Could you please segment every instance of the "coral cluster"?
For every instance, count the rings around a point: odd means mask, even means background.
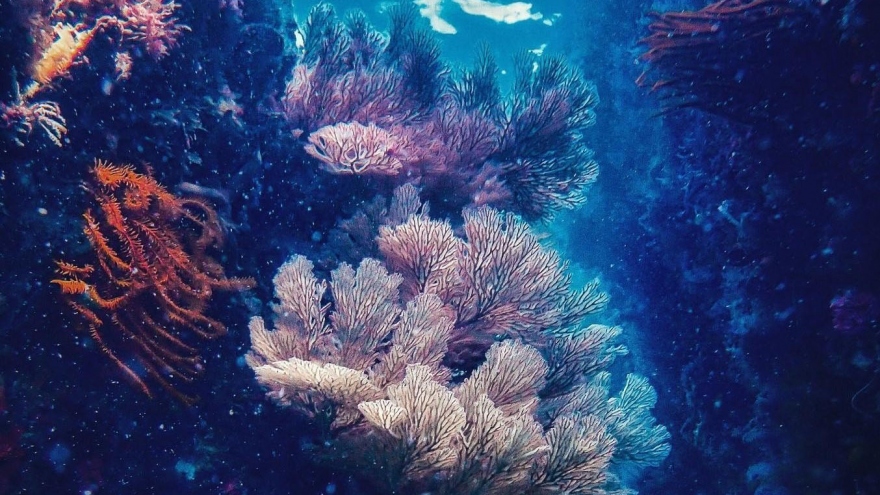
[[[97,208],[86,210],[84,232],[93,249],[94,263],[78,265],[58,260],[57,270],[61,277],[51,281],[60,287],[66,302],[87,323],[90,334],[107,356],[123,371],[125,376],[146,394],[153,396],[146,379],[154,381],[187,403],[194,399],[178,390],[175,385],[191,381],[203,371],[203,365],[193,338],[210,339],[226,333],[224,323],[204,315],[215,290],[241,290],[254,284],[250,279],[226,278],[220,265],[207,254],[207,250],[219,246],[223,238],[220,223],[213,209],[201,200],[176,197],[168,192],[149,175],[139,174],[132,167],[112,165],[98,161],[92,171],[92,182],[86,186],[94,199]]]
[[[383,227],[377,241],[383,260],[365,258],[356,269],[345,263],[332,272],[329,282],[317,278],[308,259],[297,255],[281,267],[274,281],[277,300],[273,330],[258,316],[250,321],[252,347],[246,360],[274,400],[316,421],[327,439],[319,456],[337,465],[345,465],[386,493],[624,493],[620,472],[657,464],[668,455],[668,432],[649,414],[657,396],[645,378],[629,374],[619,395],[611,396],[609,364],[627,349],[615,342],[621,329],[597,324],[584,326],[584,318],[602,308],[606,298],[592,285],[581,291],[573,290],[556,252],[542,247],[529,227],[515,216],[483,207],[465,213],[463,238],[456,236],[448,222],[433,220],[415,207],[401,224]],[[412,190],[402,189],[397,196],[412,196]]]
[[[304,44],[302,56],[294,70],[282,101],[283,113],[295,135],[302,140],[305,149],[328,173],[393,176],[392,184],[417,183],[427,197],[443,196],[451,212],[465,206],[490,205],[514,211],[530,219],[545,218],[557,209],[581,203],[583,188],[595,180],[598,170],[582,134],[594,121],[593,109],[598,102],[595,88],[560,58],[521,55],[516,61],[516,83],[510,97],[503,98],[496,79],[498,69],[487,49],[482,50],[476,67],[454,78],[439,57],[437,42],[428,34],[415,27],[417,13],[411,5],[392,8],[390,32],[387,36],[371,28],[362,14],[353,14],[339,21],[330,5],[322,4],[313,9],[303,28]]]
[[[173,12],[180,7],[174,1],[154,0],[99,1],[77,0],[60,0],[53,2],[34,2],[30,4],[19,0],[20,15],[28,17],[28,29],[34,42],[29,64],[24,72],[27,77],[23,91],[18,91],[19,80],[12,81],[16,89],[12,102],[0,102],[0,128],[11,129],[26,136],[36,127],[41,128],[55,145],[61,146],[67,127],[59,105],[53,101],[36,101],[37,97],[51,88],[60,80],[70,76],[73,69],[87,61],[85,54],[98,33],[108,33],[119,45],[114,57],[117,80],[123,80],[130,74],[132,63],[131,51],[141,48],[155,60],[168,54],[170,48],[176,45],[179,37],[188,27],[177,23]]]

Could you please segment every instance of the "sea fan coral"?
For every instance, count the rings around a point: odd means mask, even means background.
[[[404,155],[402,140],[392,133],[373,124],[363,125],[355,122],[322,127],[309,136],[309,144],[305,146],[306,152],[322,162],[326,171],[336,174],[365,174],[396,175],[402,167],[401,159]]]
[[[478,360],[492,343],[498,339],[517,337],[536,344],[542,341],[546,333],[563,333],[585,317],[602,310],[608,298],[592,283],[581,291],[571,290],[569,278],[556,252],[543,248],[527,224],[512,214],[504,214],[487,207],[464,212],[464,239],[456,238],[449,223],[414,215],[398,227],[383,227],[376,242],[389,267],[403,275],[404,286],[408,293],[426,292],[438,294],[456,313],[456,326],[452,335],[447,362],[460,364]]]
[[[439,57],[438,45],[429,33],[417,28],[417,11],[410,5],[393,8],[389,35],[383,35],[368,25],[362,14],[354,14],[341,22],[327,3],[314,7],[304,26],[304,50],[289,82],[281,105],[293,135],[302,141],[306,151],[332,173],[351,173],[352,165],[364,171],[396,176],[392,185],[419,184],[427,197],[442,197],[451,213],[465,206],[488,205],[512,210],[532,220],[546,218],[559,209],[581,203],[584,188],[595,180],[598,170],[584,141],[584,130],[595,122],[596,89],[560,58],[523,55],[517,59],[516,87],[506,99],[501,97],[497,81],[498,68],[487,49],[481,50],[475,68],[453,79]],[[378,139],[383,148],[368,145]],[[374,139],[354,138],[371,134]],[[354,147],[358,142],[364,143],[362,150]]]
[[[252,347],[246,360],[274,400],[316,421],[328,439],[319,456],[348,469],[385,492],[455,494],[527,493],[604,493],[624,489],[616,473],[624,464],[635,470],[661,462],[668,452],[668,432],[649,415],[656,396],[645,379],[631,374],[621,394],[612,397],[606,367],[626,349],[612,341],[621,333],[616,327],[580,326],[583,316],[600,308],[606,299],[593,288],[573,292],[555,253],[541,247],[527,226],[517,219],[484,207],[465,216],[465,240],[454,236],[448,224],[415,214],[400,225],[383,227],[378,242],[387,263],[368,258],[356,269],[345,263],[332,272],[329,283],[318,279],[309,260],[297,255],[281,267],[276,279],[275,329],[270,330],[259,316],[250,321]],[[449,357],[461,354],[464,346],[472,359],[454,361]]]

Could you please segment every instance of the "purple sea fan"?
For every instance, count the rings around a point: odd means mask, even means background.
[[[584,132],[596,122],[594,109],[599,102],[594,83],[585,80],[560,57],[549,57],[539,61],[527,55],[517,58],[517,79],[512,100],[506,110],[504,133],[498,151],[489,158],[500,163],[503,171],[499,178],[511,192],[511,205],[503,205],[521,214],[528,220],[546,218],[558,209],[575,207],[584,201],[583,189],[597,179],[598,169],[591,150],[585,145]]]
[[[528,221],[550,218],[556,210],[574,207],[582,202],[584,189],[597,178],[597,166],[585,141],[585,132],[595,121],[594,109],[598,102],[594,85],[560,57],[535,57],[525,54],[516,59],[516,83],[510,95],[502,98],[497,79],[499,70],[487,48],[483,47],[474,68],[452,77],[439,57],[439,47],[431,34],[417,27],[418,13],[412,6],[393,9],[388,37],[371,28],[360,13],[338,21],[331,6],[323,4],[313,9],[303,28],[304,51],[288,83],[282,103],[283,113],[295,137],[305,144],[305,152],[320,161],[324,169],[335,174],[377,174],[395,177],[378,187],[393,187],[408,183],[417,184],[428,199],[452,213],[464,207],[487,205],[518,213]]]
[[[405,24],[406,16],[392,17],[392,31],[388,38],[369,26],[362,13],[351,14],[343,21],[338,20],[332,7],[326,3],[312,9],[304,27],[304,43],[303,56],[286,88],[282,104],[285,116],[297,133],[310,133],[321,127],[341,122],[373,123],[381,126],[404,125],[428,114],[434,99],[421,93],[424,88],[441,87],[443,67],[430,62],[432,56],[436,57],[439,51],[432,39],[419,44],[413,40],[420,39],[399,24]],[[405,61],[409,59],[426,61],[417,71],[407,71]],[[432,89],[428,92],[435,96],[436,90]]]

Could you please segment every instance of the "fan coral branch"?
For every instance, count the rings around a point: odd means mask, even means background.
[[[305,146],[305,151],[323,163],[326,171],[336,174],[365,174],[396,175],[402,167],[401,159],[405,156],[405,143],[399,137],[373,124],[365,125],[354,122],[322,127],[309,136],[309,144]]]
[[[606,471],[614,451],[616,442],[599,419],[593,416],[585,417],[565,417],[558,419],[546,436],[550,449],[549,455],[540,472],[535,476],[533,493],[579,493],[599,495],[606,492],[600,488],[608,477]]]
[[[375,354],[386,341],[392,331],[395,319],[399,312],[398,301],[398,287],[402,280],[399,275],[391,274],[376,260],[366,259],[361,264],[356,272],[345,263],[332,273],[331,286],[335,310],[330,316],[333,327],[334,344],[338,349],[337,362],[358,369],[365,369],[375,361]]]
[[[411,363],[419,363],[427,367],[435,378],[445,382],[449,377],[448,369],[442,366],[442,359],[447,351],[448,339],[454,324],[454,316],[438,297],[432,294],[420,294],[407,303],[406,309],[401,313],[395,329],[390,351],[374,372],[374,380],[380,384],[394,383],[402,379],[407,365]]]
[[[360,404],[359,409],[369,423],[383,430],[389,437],[387,451],[391,455],[383,461],[389,465],[386,471],[391,486],[399,485],[404,478],[430,478],[433,474],[449,468],[455,462],[455,452],[453,444],[465,422],[465,412],[451,391],[433,379],[429,368],[421,365],[412,365],[407,370],[405,379],[398,384],[390,386],[387,390],[388,399],[380,402],[365,402]]]
[[[479,397],[484,395],[492,401],[493,405],[508,415],[523,410],[533,412],[537,402],[537,393],[543,386],[548,367],[536,348],[511,340],[507,340],[492,346],[486,354],[484,363],[455,390],[457,396],[464,404],[474,404]]]
[[[541,394],[542,398],[558,397],[570,393],[574,387],[580,383],[580,377],[592,375],[599,371],[608,367],[618,356],[625,355],[628,351],[625,346],[613,343],[622,331],[619,327],[599,325],[590,325],[588,328],[561,338],[553,339],[544,350],[549,366],[547,377],[547,383]]]
[[[494,335],[523,335],[536,328],[544,330],[561,330],[604,308],[608,297],[591,285],[581,292],[569,291],[570,279],[556,252],[542,247],[526,223],[511,214],[504,214],[486,207],[466,212],[464,229],[468,243],[463,249],[459,261],[463,290],[461,298],[456,304],[461,325],[470,326],[467,332],[479,331]]]
[[[617,410],[616,420],[611,422],[610,428],[619,443],[615,456],[616,461],[635,464],[640,468],[659,465],[669,454],[670,448],[668,441],[670,436],[666,428],[656,424],[650,413],[657,401],[657,394],[646,378],[635,374],[628,374],[625,384],[618,397],[612,398],[609,402],[609,407],[613,410]]]
[[[385,226],[381,227],[376,241],[388,267],[393,271],[403,275],[403,291],[405,295],[412,296],[419,293],[426,292],[437,294],[447,300],[451,297],[451,292],[456,282],[457,259],[461,241],[454,236],[452,229],[448,222],[442,222],[414,215],[407,221],[394,228]]]

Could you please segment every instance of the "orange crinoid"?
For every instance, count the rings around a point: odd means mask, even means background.
[[[179,390],[178,385],[191,381],[203,371],[203,365],[196,344],[197,339],[211,339],[226,333],[226,325],[205,315],[214,290],[243,290],[255,284],[251,279],[225,278],[222,267],[205,252],[221,245],[223,238],[217,213],[200,199],[178,198],[163,188],[151,175],[137,173],[132,166],[116,166],[97,160],[86,187],[95,200],[95,207],[86,210],[84,232],[93,249],[95,264],[76,265],[62,261],[56,262],[59,278],[51,281],[59,286],[65,300],[85,321],[92,337],[106,355],[124,372],[125,376],[146,394],[152,396],[149,383],[157,383],[185,402],[191,403],[195,398]]]

